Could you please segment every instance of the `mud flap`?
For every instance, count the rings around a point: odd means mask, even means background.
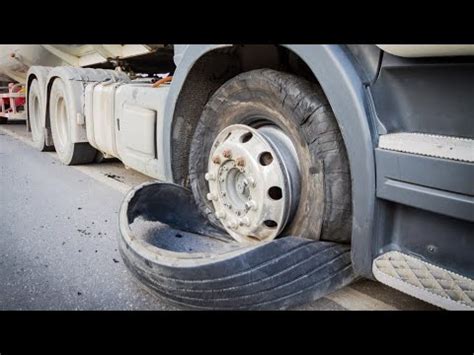
[[[199,309],[284,309],[315,300],[348,284],[354,279],[349,246],[330,242],[317,241],[291,236],[284,236],[269,242],[252,245],[240,245],[224,232],[211,225],[207,219],[200,214],[190,190],[174,184],[153,182],[140,185],[129,192],[122,204],[119,217],[121,235],[119,239],[120,250],[125,263],[130,270],[148,289],[172,303]]]

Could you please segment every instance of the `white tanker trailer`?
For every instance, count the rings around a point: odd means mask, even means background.
[[[157,50],[166,53],[165,45],[0,45],[0,120],[4,122],[9,119],[26,119],[26,112],[24,108],[25,101],[25,87],[28,70],[34,66],[56,67],[62,66],[104,68],[111,69],[118,68],[127,70],[133,76],[129,66],[123,67],[125,61],[139,61],[138,69],[144,69],[142,64],[147,62],[145,58],[152,61],[160,58],[156,54]]]
[[[83,67],[92,66],[105,63],[111,60],[122,60],[136,56],[145,55],[154,51],[161,46],[153,45],[50,45],[0,45],[0,81],[13,81],[21,83],[25,83],[28,69],[32,66],[36,65],[53,67],[62,65],[78,67]]]

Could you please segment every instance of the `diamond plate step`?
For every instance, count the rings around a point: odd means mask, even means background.
[[[470,162],[474,162],[474,140],[466,138],[448,136],[432,135],[420,133],[393,133],[380,136],[379,141],[379,148],[383,149],[408,153],[428,156],[452,160]]]
[[[397,251],[390,251],[376,258],[373,263],[373,273],[376,279],[381,282],[396,289],[427,302],[449,310],[474,310],[474,280],[468,278],[434,265],[430,264],[415,257],[407,255]]]

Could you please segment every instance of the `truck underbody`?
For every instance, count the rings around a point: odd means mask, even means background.
[[[471,120],[474,109],[474,61],[471,47],[414,49],[369,45],[184,45],[151,47],[151,52],[126,58],[113,58],[81,68],[68,66],[31,66],[25,78],[28,127],[38,150],[55,149],[64,164],[83,164],[95,161],[98,155],[119,158],[124,164],[159,181],[132,189],[124,200],[120,213],[120,249],[127,266],[147,287],[172,302],[196,308],[283,308],[318,298],[360,276],[375,279],[418,298],[448,309],[474,309],[474,127]],[[158,78],[169,75],[167,82],[157,83]]]

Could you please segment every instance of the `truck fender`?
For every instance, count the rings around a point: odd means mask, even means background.
[[[352,255],[355,271],[366,276],[371,276],[371,265],[373,257],[373,234],[375,206],[375,172],[374,149],[376,134],[372,124],[366,91],[363,81],[359,75],[349,53],[340,45],[284,45],[300,57],[309,67],[319,82],[329,101],[339,125],[348,153],[351,171],[353,204],[352,239]],[[171,137],[174,112],[180,92],[189,73],[200,57],[213,50],[231,45],[194,45],[190,46],[179,46],[175,59],[177,66],[170,89],[165,110],[165,118],[162,142],[162,149],[165,161],[171,162]],[[172,182],[171,164],[167,163],[165,174]]]

